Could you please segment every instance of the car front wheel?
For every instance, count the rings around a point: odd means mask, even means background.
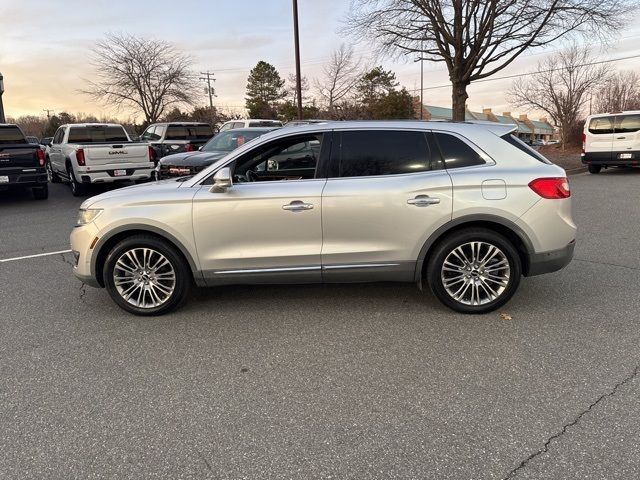
[[[436,246],[427,266],[427,280],[435,296],[443,303],[454,310],[464,313],[484,313],[492,311],[504,305],[514,294],[519,284],[522,271],[520,258],[517,251],[511,242],[501,235],[491,230],[479,228],[474,228],[455,232],[447,237]]]
[[[161,315],[178,307],[186,298],[190,290],[192,278],[190,271],[183,258],[171,245],[159,238],[148,235],[135,235],[120,242],[109,252],[105,264],[103,281],[109,294],[120,307],[129,312],[138,315]]]
[[[600,166],[602,165],[596,165],[590,164],[592,165],[588,165],[588,169],[589,173],[593,174],[597,174],[600,173],[602,167]]]

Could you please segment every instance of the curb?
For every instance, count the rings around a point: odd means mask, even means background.
[[[584,166],[586,167],[580,167],[567,170],[565,170],[567,175],[575,175],[587,172],[588,171],[588,167]]]

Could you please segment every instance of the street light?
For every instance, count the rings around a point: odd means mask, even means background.
[[[4,85],[3,76],[0,72],[0,123],[4,123],[6,122],[2,100],[2,95],[4,92]]]

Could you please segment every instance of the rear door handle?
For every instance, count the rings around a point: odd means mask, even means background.
[[[616,137],[616,139],[626,139],[626,137],[624,136],[620,136],[622,137]]]
[[[419,195],[414,198],[407,200],[407,204],[414,205],[420,207],[425,207],[431,205],[439,204],[441,199],[434,197],[430,197],[427,195]]]
[[[297,200],[293,201],[289,204],[284,205],[282,206],[283,210],[298,212],[296,211],[302,211],[309,210],[313,209],[314,205],[309,203],[305,203],[301,201]]]

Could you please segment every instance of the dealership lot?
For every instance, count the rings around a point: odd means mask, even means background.
[[[0,425],[0,476],[4,478],[430,478],[561,478],[569,471],[574,478],[634,478],[640,476],[640,374],[639,290],[640,286],[640,171],[616,170],[572,177],[574,216],[579,229],[575,260],[563,272],[525,279],[513,300],[501,311],[485,316],[460,316],[410,285],[389,284],[312,286],[232,287],[197,291],[183,309],[161,318],[136,318],[118,309],[104,291],[85,287],[71,275],[70,253],[0,262]],[[0,194],[0,260],[65,250],[81,199],[73,198],[65,185],[50,185],[50,200],[35,203],[29,194]]]

